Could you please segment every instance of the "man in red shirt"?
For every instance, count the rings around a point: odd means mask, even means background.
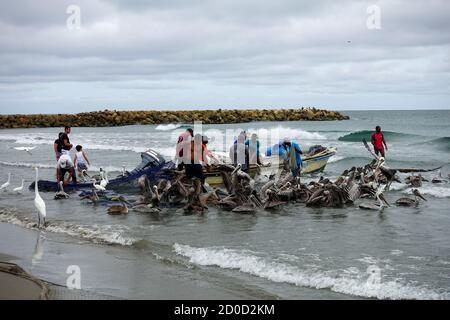
[[[190,142],[191,138],[195,137],[194,136],[192,128],[188,128],[186,131],[179,136],[176,149],[176,154],[175,159],[177,160],[178,164],[178,170],[183,170],[184,166],[184,158],[189,156],[185,154],[184,153],[184,149],[187,145],[186,142]]]
[[[371,138],[371,142],[374,147],[375,154],[377,155],[381,154],[381,156],[385,157],[385,153],[384,148],[385,146],[387,151],[388,149],[388,148],[382,132],[381,133],[381,128],[380,126],[376,126],[376,132],[372,134]]]

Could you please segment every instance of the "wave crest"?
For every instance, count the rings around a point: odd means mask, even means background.
[[[113,245],[132,246],[142,240],[140,239],[134,239],[123,235],[128,230],[126,226],[108,225],[77,225],[64,222],[63,223],[57,222],[49,221],[44,230],[54,233],[63,234],[87,240],[97,244],[106,244]],[[30,218],[22,217],[14,212],[4,210],[0,210],[0,222],[8,223],[32,230],[38,230],[36,221]]]
[[[390,281],[374,283],[368,280],[359,273],[357,277],[352,277],[348,275],[344,275],[340,277],[333,277],[323,272],[312,270],[302,269],[286,264],[267,260],[263,258],[244,251],[222,248],[195,248],[188,245],[183,245],[175,243],[174,247],[174,251],[179,255],[189,258],[190,262],[198,265],[207,266],[215,266],[226,269],[233,269],[278,283],[287,283],[303,287],[307,287],[317,289],[328,289],[332,291],[355,296],[383,299],[448,299],[450,295],[447,291],[444,294],[422,287],[413,286],[395,281]]]

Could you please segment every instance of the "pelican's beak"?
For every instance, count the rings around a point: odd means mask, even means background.
[[[389,207],[390,207],[390,205],[387,201],[383,194],[381,193],[379,196],[380,199]]]
[[[424,200],[425,201],[426,201],[428,200],[424,198],[420,192],[416,189],[412,191],[414,192],[413,193],[418,197]]]

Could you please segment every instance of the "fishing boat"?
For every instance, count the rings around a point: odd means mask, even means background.
[[[301,175],[313,174],[322,172],[325,168],[330,158],[336,154],[336,148],[326,148],[322,147],[320,150],[316,149],[306,154],[302,155],[303,166],[302,167]],[[250,165],[248,172],[251,177],[254,177],[258,174],[267,175],[267,176],[278,173],[282,168],[283,164],[278,155],[269,156],[264,158],[264,162],[268,163],[271,165],[263,166],[255,165]],[[220,172],[213,169],[209,171],[204,171],[207,183],[212,186],[221,185],[223,182]]]
[[[152,181],[156,181],[160,179],[166,179],[170,177],[172,172],[175,168],[175,164],[171,161],[166,161],[162,155],[151,149],[150,149],[145,152],[141,153],[141,162],[135,169],[130,172],[122,173],[118,177],[109,180],[107,188],[109,190],[120,191],[134,189],[138,187],[137,181],[141,177],[145,175]],[[58,183],[55,181],[40,180],[38,183],[40,190],[49,192],[58,191],[59,189]],[[64,189],[68,191],[93,189],[93,181],[75,184],[71,183],[64,186]],[[29,187],[32,191],[36,187],[34,182]]]
[[[167,160],[155,150],[150,149],[141,154],[141,163],[132,171],[125,174],[121,174],[115,178],[109,180],[107,190],[122,191],[129,190],[138,188],[137,180],[144,175],[151,181],[157,181],[160,179],[170,179],[176,167],[174,162]],[[303,163],[302,174],[310,174],[323,171],[330,157],[336,153],[336,148],[324,148],[319,152],[313,154],[309,153],[302,156]],[[270,166],[263,167],[256,165],[250,165],[249,174],[254,178],[258,173],[269,175],[276,173],[276,171],[281,170],[282,163],[279,163],[279,156],[265,157],[265,162],[270,163]],[[208,169],[204,169],[207,183],[212,186],[219,186],[223,184],[221,173],[218,167],[212,166]],[[40,191],[55,192],[59,190],[59,184],[55,181],[40,180],[38,183]],[[64,186],[65,191],[85,190],[89,190],[93,188],[93,181],[75,184],[71,183]],[[34,191],[35,183],[33,182],[29,188]]]

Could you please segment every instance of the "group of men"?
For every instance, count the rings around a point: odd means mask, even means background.
[[[213,153],[208,150],[207,145],[209,141],[208,137],[198,134],[194,134],[193,128],[189,128],[179,136],[176,149],[176,160],[178,164],[178,170],[185,170],[186,177],[190,179],[195,178],[200,179],[204,184],[205,178],[203,171],[203,167],[208,167],[212,161],[218,162],[217,158]],[[249,170],[251,164],[255,164],[260,166],[264,166],[260,149],[260,143],[257,134],[253,134],[248,138],[247,133],[243,130],[235,140],[229,151],[229,158],[231,163],[235,166],[240,166],[241,170],[245,172]],[[301,157],[302,151],[299,145],[288,138],[286,138],[268,149],[265,154],[266,156],[277,155],[284,161],[289,162],[289,167],[294,176],[298,176],[301,171],[302,161]]]
[[[209,138],[200,134],[194,134],[193,128],[189,128],[179,136],[176,151],[176,160],[178,163],[178,170],[185,170],[186,178],[199,178],[204,184],[205,178],[203,171],[204,166],[209,167],[211,160],[218,162],[217,157],[207,149]],[[234,166],[240,165],[242,171],[248,171],[251,164],[264,165],[260,150],[260,144],[257,134],[252,134],[249,139],[246,132],[242,131],[235,140],[229,151],[229,159]],[[268,157],[278,155],[281,161],[287,164],[294,177],[300,176],[303,163],[301,156],[303,153],[298,143],[288,138],[287,137],[270,147],[269,146],[264,154]],[[376,154],[385,157],[385,153],[384,146],[388,150],[386,142],[380,126],[376,126],[376,131],[371,135],[371,140]]]
[[[76,154],[73,161],[70,156],[70,151],[72,150],[73,146],[70,141],[69,135],[71,132],[71,127],[67,125],[64,129],[64,132],[60,132],[58,136],[54,143],[54,150],[57,162],[57,168],[56,172],[57,182],[63,181],[67,183],[65,179],[66,174],[68,173],[74,184],[77,184],[77,179],[76,168],[81,178],[83,171],[87,170],[90,163],[81,145],[76,145]]]

